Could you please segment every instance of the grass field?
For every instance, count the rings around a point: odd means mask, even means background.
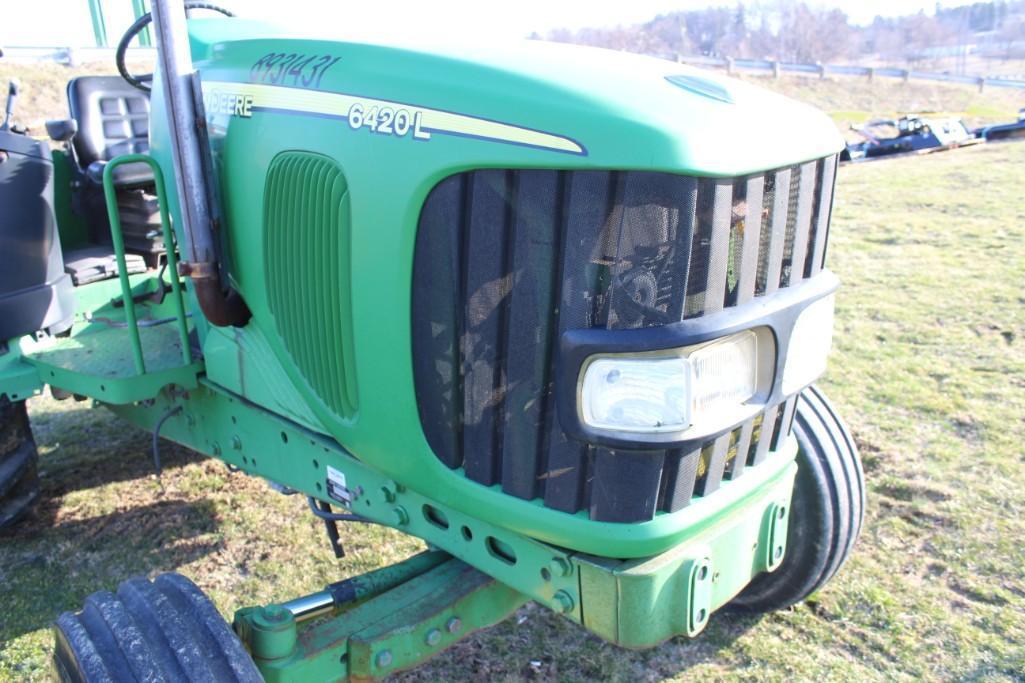
[[[847,418],[861,447],[870,488],[866,527],[852,560],[828,587],[803,606],[762,617],[717,614],[699,640],[675,640],[646,653],[617,650],[540,607],[525,607],[514,619],[468,640],[402,680],[837,680],[1025,680],[1025,289],[1025,144],[1004,144],[842,168],[828,261],[842,279],[834,356],[824,385]],[[41,456],[44,496],[37,518],[0,540],[0,682],[46,678],[51,622],[61,611],[78,608],[87,594],[137,574],[177,570],[196,581],[228,616],[238,607],[292,597],[409,555],[420,543],[380,527],[343,529],[348,557],[339,563],[300,498],[275,495],[264,484],[168,444],[163,449],[163,490],[150,473],[149,435],[74,401],[59,403],[43,396],[29,403]]]

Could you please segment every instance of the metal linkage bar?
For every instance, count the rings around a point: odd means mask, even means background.
[[[322,591],[283,603],[281,607],[292,613],[296,621],[303,621],[317,617],[388,590],[447,561],[452,556],[440,551],[428,551],[416,555],[402,562],[376,570],[329,585]]]
[[[477,630],[503,621],[530,598],[463,562],[440,552],[427,552],[400,563],[334,585],[326,591],[280,605],[246,608],[236,613],[234,627],[246,645],[265,680],[271,683],[282,681],[373,681],[422,663]],[[338,612],[329,619],[312,619],[326,614],[330,609]]]
[[[119,166],[130,163],[146,163],[153,172],[159,207],[162,233],[165,241],[167,261],[178,330],[182,348],[183,364],[192,364],[192,356],[188,336],[187,322],[178,270],[177,247],[168,214],[164,179],[160,168],[153,158],[142,154],[131,154],[117,157],[106,164],[103,174],[103,186],[120,281],[127,325],[131,342],[133,358],[136,370],[140,375],[147,373],[127,267],[124,240],[114,185],[113,172]]]

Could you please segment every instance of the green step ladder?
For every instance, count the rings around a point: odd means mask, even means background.
[[[92,397],[107,403],[126,404],[155,397],[163,387],[173,384],[189,389],[197,386],[204,364],[193,356],[189,340],[189,332],[178,268],[175,239],[167,212],[165,184],[160,168],[151,157],[139,153],[115,157],[104,168],[103,183],[124,308],[125,321],[109,323],[93,321],[78,333],[36,350],[26,350],[23,360],[36,368],[41,381],[73,394]],[[113,169],[126,163],[146,163],[153,172],[159,205],[161,227],[165,240],[174,317],[138,320],[126,261],[124,240],[113,181]]]

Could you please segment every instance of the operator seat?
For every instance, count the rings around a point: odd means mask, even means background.
[[[77,132],[72,139],[69,148],[75,167],[77,193],[73,201],[77,211],[86,217],[93,242],[109,244],[111,239],[102,183],[104,167],[108,161],[119,155],[148,152],[149,99],[147,94],[133,87],[118,76],[84,76],[71,79],[67,89],[70,113],[77,124]],[[159,207],[156,199],[153,175],[147,164],[136,163],[118,166],[113,174],[126,249],[144,256],[149,266],[156,266],[165,246],[160,231]]]

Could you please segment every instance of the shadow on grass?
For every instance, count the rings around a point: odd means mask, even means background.
[[[0,537],[0,643],[47,626],[63,611],[80,609],[86,596],[97,590],[115,590],[120,581],[156,570],[169,571],[222,549],[224,544],[217,532],[214,506],[211,502],[167,500],[140,506],[133,506],[107,514],[59,523],[40,529],[30,523]]]
[[[155,471],[152,455],[152,434],[123,421],[105,410],[91,408],[84,402],[38,400],[29,406],[33,435],[40,451],[39,466],[42,485],[42,498],[34,521],[28,525],[35,530],[51,525],[60,498],[72,492],[93,489],[106,484],[138,480],[142,482],[153,476]],[[201,454],[165,440],[160,440],[161,469],[165,473],[202,460]]]
[[[60,446],[54,451],[40,455],[39,463],[42,488],[42,500],[37,517],[51,520],[59,498],[71,492],[92,489],[106,484],[138,480],[143,483],[156,474],[151,449],[151,435],[125,423],[124,428],[132,438],[98,457],[84,457],[76,453],[71,453],[72,447]],[[161,439],[159,452],[162,473],[202,461],[204,456],[192,450]],[[91,456],[96,451],[87,446],[82,451],[88,450]]]

